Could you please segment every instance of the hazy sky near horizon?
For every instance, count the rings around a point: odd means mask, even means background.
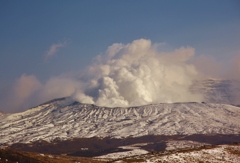
[[[89,65],[96,56],[105,52],[108,47],[115,43],[120,43],[127,44],[133,41],[141,38],[150,40],[154,43],[161,43],[165,44],[165,49],[176,49],[182,47],[191,47],[195,49],[195,56],[209,56],[219,61],[223,62],[240,53],[240,1],[236,0],[180,0],[182,1],[174,0],[169,1],[165,0],[135,0],[130,1],[124,0],[119,1],[105,0],[100,1],[94,0],[74,0],[70,1],[60,0],[46,1],[48,0],[34,1],[30,0],[16,1],[0,0],[0,92],[1,90],[0,98],[3,98],[6,90],[23,75],[33,75],[39,81],[43,83],[47,81],[50,77],[66,73],[79,71]],[[33,88],[38,87],[37,83]]]

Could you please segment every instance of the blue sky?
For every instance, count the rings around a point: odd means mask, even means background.
[[[196,49],[197,54],[202,54],[213,55],[221,59],[240,50],[240,2],[232,0],[192,1],[193,0],[173,1],[141,1],[88,1],[14,1],[8,1],[2,0],[0,6],[0,18],[1,22],[0,33],[0,53],[1,57],[0,64],[0,72],[1,80],[9,82],[18,77],[23,73],[32,74],[36,74],[39,78],[43,80],[53,75],[66,71],[70,71],[82,68],[89,64],[93,57],[105,51],[107,47],[115,43],[128,43],[135,39],[144,38],[152,40],[152,42],[164,42],[174,47],[185,46],[190,46]],[[59,43],[67,40],[67,45],[59,50],[56,55],[44,63],[44,55],[51,45]]]
[[[189,46],[195,48],[195,56],[205,55],[212,56],[218,60],[224,61],[240,52],[240,2],[236,0],[170,0],[172,1],[154,0],[149,1],[145,0],[123,0],[119,1],[105,0],[100,1],[86,0],[81,1],[77,0],[68,1],[64,0],[55,0],[49,1],[45,0],[37,1],[28,0],[16,1],[0,0],[0,67],[0,90],[11,84],[23,74],[31,75],[35,75],[41,82],[45,82],[49,77],[58,75],[67,72],[78,71],[89,65],[94,57],[105,52],[107,47],[115,43],[122,43],[126,44],[140,38],[149,39],[154,43],[159,42],[165,43],[171,48],[178,48],[182,46]],[[58,46],[50,57],[45,57],[53,45]]]

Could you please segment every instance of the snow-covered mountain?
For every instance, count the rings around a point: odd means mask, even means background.
[[[142,162],[157,162],[160,160],[167,160],[170,162],[178,156],[178,160],[184,159],[185,160],[202,160],[199,158],[216,158],[216,153],[212,156],[207,154],[208,150],[210,154],[215,150],[214,144],[224,144],[239,143],[240,131],[240,108],[237,102],[240,94],[240,83],[224,80],[209,79],[194,82],[190,90],[194,93],[201,93],[204,100],[200,103],[191,102],[167,104],[163,103],[132,107],[118,107],[112,108],[80,103],[73,100],[71,97],[55,99],[20,113],[8,114],[0,112],[0,148],[8,147],[14,150],[53,154],[66,154],[70,156],[86,156],[95,157],[92,159],[115,160],[128,158],[130,159],[145,160]],[[224,156],[228,160],[237,160],[240,156],[232,157],[232,154]],[[200,152],[200,156],[195,158],[196,154]],[[222,152],[222,147],[218,149]],[[226,146],[227,150],[231,147]],[[153,151],[158,153],[151,154]],[[208,149],[210,145],[212,150]],[[227,152],[224,147],[225,154]]]
[[[63,140],[74,138],[105,137],[109,137],[122,138],[131,136],[136,137],[147,135],[179,135],[202,134],[240,134],[240,108],[238,107],[226,104],[204,103],[185,103],[163,104],[154,104],[145,106],[117,108],[100,107],[90,104],[84,104],[73,101],[69,98],[60,98],[38,106],[23,112],[9,115],[5,115],[0,118],[0,143],[12,144],[19,142],[27,143],[39,140],[51,141],[57,138]]]
[[[194,93],[199,93],[203,95],[203,101],[209,103],[216,103],[233,104],[240,105],[240,100],[238,99],[240,96],[240,82],[238,81],[229,80],[211,79],[204,79],[206,80],[202,80],[196,81],[194,82],[191,88],[191,91]]]

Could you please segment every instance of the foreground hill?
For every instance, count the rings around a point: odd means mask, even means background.
[[[235,163],[240,162],[240,146],[238,145],[205,145],[205,146],[194,148],[195,149],[184,148],[176,150],[169,150],[162,152],[156,152],[149,154],[138,156],[129,157],[122,159],[114,159],[123,162],[129,162],[160,163]]]
[[[138,137],[148,135],[181,135],[204,134],[240,134],[240,108],[238,107],[226,104],[202,103],[185,103],[163,104],[155,104],[135,107],[115,108],[101,107],[89,104],[84,104],[73,101],[68,98],[64,98],[54,100],[21,113],[2,116],[0,119],[0,144],[28,143],[40,140],[51,141],[58,139],[59,140],[68,140],[74,138],[107,137],[119,138],[134,137]]]
[[[75,157],[59,155],[55,155],[39,153],[31,152],[18,151],[9,149],[0,149],[0,163],[103,163],[103,161],[91,159],[92,158]]]
[[[19,163],[67,163],[74,163],[78,162],[85,163],[99,163],[103,162],[122,163],[138,162],[145,163],[179,163],[177,162],[185,163],[200,162],[207,163],[211,162],[212,163],[236,163],[240,161],[240,144],[230,145],[209,145],[197,146],[193,148],[185,147],[173,150],[169,149],[165,151],[145,153],[143,153],[140,155],[136,155],[124,157],[120,157],[123,155],[123,152],[119,153],[114,153],[99,157],[90,158],[76,157],[61,155],[57,155],[19,151],[6,149],[0,149],[0,162]],[[136,147],[131,147],[136,149]],[[127,147],[129,148],[132,146]],[[126,152],[131,153],[127,151]]]

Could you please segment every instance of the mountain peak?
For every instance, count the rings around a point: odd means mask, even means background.
[[[55,139],[65,140],[73,138],[106,137],[113,137],[118,138],[131,136],[136,137],[147,135],[178,135],[201,134],[240,134],[240,108],[235,106],[224,104],[202,103],[185,103],[163,104],[156,104],[134,107],[115,107],[117,108],[101,107],[90,104],[84,104],[64,99],[57,99],[21,113],[11,114],[0,119],[0,143],[13,143],[22,142],[27,143],[39,140],[51,141]]]

